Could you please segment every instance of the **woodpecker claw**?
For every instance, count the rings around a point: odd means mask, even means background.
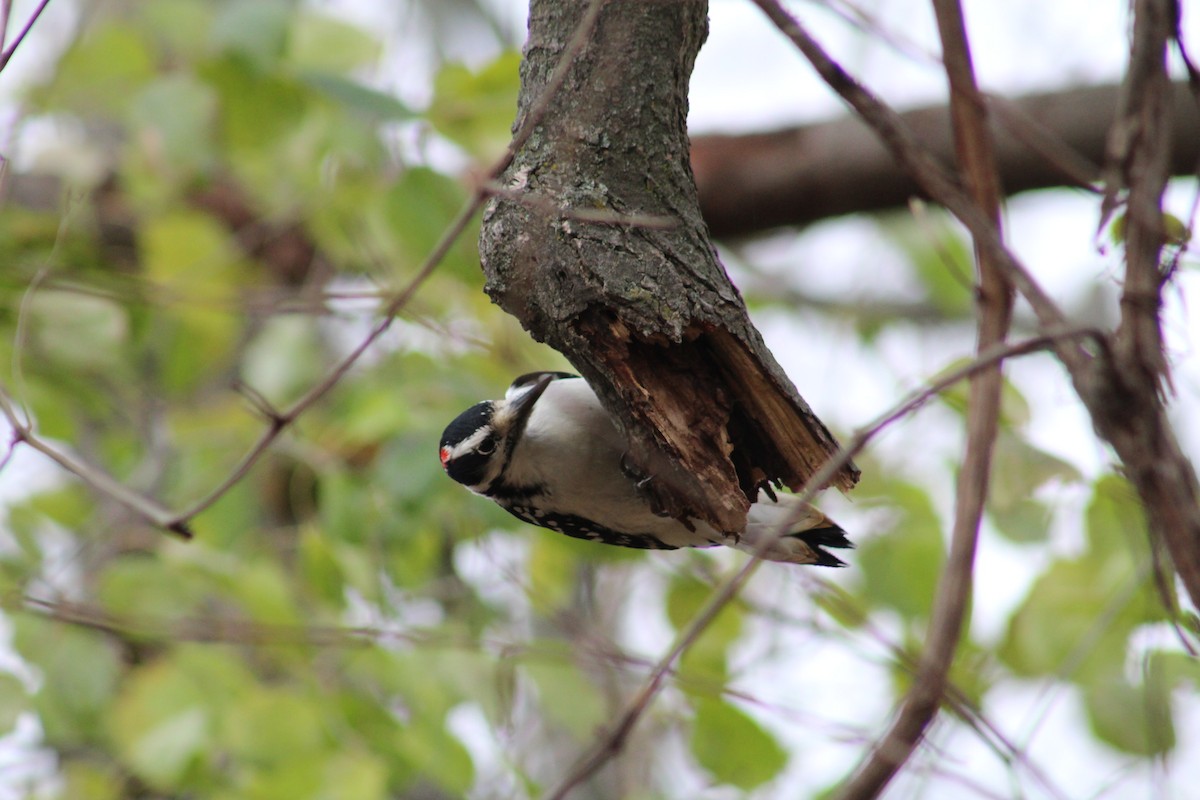
[[[628,461],[628,452],[622,454],[619,460],[619,465],[623,474],[633,482],[638,493],[648,504],[652,513],[663,518],[671,516],[654,490],[652,484],[655,479],[653,475],[644,474]]]

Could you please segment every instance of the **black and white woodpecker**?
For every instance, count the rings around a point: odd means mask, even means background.
[[[761,541],[787,523],[786,532],[763,555],[771,561],[841,567],[845,563],[824,549],[853,547],[842,529],[816,508],[789,495],[768,495],[751,504],[744,530],[726,534],[697,519],[686,522],[658,514],[625,464],[626,440],[585,379],[565,372],[537,372],[519,376],[501,399],[476,403],[447,426],[440,442],[440,461],[449,476],[477,494],[487,497],[523,521],[574,537],[614,545],[645,549],[668,549],[725,545],[752,552]]]

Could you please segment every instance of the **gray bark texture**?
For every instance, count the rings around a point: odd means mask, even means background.
[[[494,198],[485,213],[479,247],[489,295],[538,339],[561,351],[590,383],[630,437],[630,471],[650,478],[645,489],[664,514],[707,520],[723,532],[740,530],[757,487],[770,480],[798,489],[838,447],[833,437],[813,413],[763,343],[717,257],[699,209],[686,130],[688,84],[695,56],[707,33],[707,2],[698,0],[665,3],[610,0],[601,13],[589,43],[572,64],[560,89],[539,112],[541,119],[501,179],[508,191]],[[535,106],[588,4],[571,0],[533,0],[522,66],[517,128]],[[857,481],[858,470],[850,464],[831,483],[845,491]],[[638,221],[665,216],[672,225],[651,227]]]

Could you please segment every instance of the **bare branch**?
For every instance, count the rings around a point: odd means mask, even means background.
[[[915,750],[942,703],[971,595],[973,564],[981,518],[988,493],[991,457],[998,430],[1002,384],[1001,367],[997,364],[973,375],[969,390],[966,448],[956,490],[956,511],[948,558],[936,593],[924,649],[915,679],[897,718],[861,768],[838,794],[843,798],[874,798],[884,789]],[[979,210],[990,217],[999,236],[1000,193],[984,103],[977,89],[963,14],[957,0],[933,0],[950,88],[950,101],[959,166]],[[987,250],[976,247],[980,283],[976,301],[979,312],[977,351],[1003,343],[1012,314],[1013,290]]]
[[[1118,359],[1128,367],[1140,369],[1143,374],[1131,377],[1156,385],[1170,382],[1160,326],[1161,290],[1170,277],[1160,259],[1166,235],[1161,199],[1166,185],[1171,129],[1166,123],[1170,113],[1171,89],[1166,67],[1167,48],[1177,28],[1178,4],[1172,0],[1136,0],[1132,50],[1118,118],[1110,130],[1108,175],[1105,208],[1111,212],[1118,190],[1128,187],[1124,232],[1126,257],[1126,271],[1121,303],[1121,317],[1114,344]]]
[[[381,318],[363,340],[322,379],[284,412],[269,415],[269,426],[224,479],[206,495],[181,511],[172,512],[157,502],[125,486],[105,472],[83,463],[52,447],[34,435],[31,424],[22,423],[7,398],[0,391],[0,408],[24,441],[94,488],[127,506],[156,526],[188,538],[191,534],[189,524],[194,517],[213,505],[244,477],[285,430],[335,386],[363,355],[390,327],[396,315],[407,306],[418,290],[438,266],[489,196],[488,187],[510,164],[517,149],[526,141],[540,121],[553,95],[560,88],[570,66],[586,44],[605,0],[593,0],[591,5],[561,56],[544,94],[532,108],[504,154],[489,170],[408,284],[394,295],[381,312]]]
[[[124,485],[103,471],[53,447],[35,435],[31,423],[22,421],[5,389],[0,385],[0,411],[14,431],[12,448],[22,442],[36,451],[41,453],[97,491],[109,496],[130,508],[154,524],[169,529],[186,539],[192,535],[185,525],[171,526],[172,514],[164,506]]]
[[[4,69],[12,57],[48,4],[49,0],[41,0],[15,39],[0,55],[0,72]],[[10,5],[6,1],[4,9],[4,17],[5,29],[7,26]]]
[[[623,748],[629,734],[659,691],[680,656],[689,649],[720,612],[740,591],[762,562],[759,556],[772,545],[772,537],[767,536],[758,544],[758,552],[738,571],[716,586],[702,607],[679,634],[669,650],[658,660],[649,676],[617,719],[575,763],[561,782],[545,796],[546,800],[562,800],[569,792],[592,776]],[[990,369],[1006,359],[1057,347],[1061,341],[1100,336],[1094,328],[1075,328],[1042,335],[1011,345],[1000,345],[989,348],[969,363],[947,373],[924,388],[913,393],[860,430],[830,459],[817,471],[797,495],[803,501],[811,500],[822,485],[853,459],[882,431],[896,421],[912,413],[949,388],[981,371]]]
[[[1146,385],[1144,368],[1120,362],[1120,351],[1107,336],[1095,339],[1091,352],[1072,342],[1059,342],[1054,351],[1069,372],[1075,389],[1088,410],[1097,433],[1114,448],[1139,496],[1151,530],[1164,538],[1176,569],[1195,606],[1200,607],[1200,487],[1193,467],[1180,449],[1155,384]],[[829,56],[798,22],[774,0],[753,0],[808,59],[824,80],[873,128],[896,159],[935,200],[950,210],[971,233],[977,248],[1003,272],[1033,309],[1042,331],[1069,328],[1065,315],[1003,243],[989,218],[925,150],[896,113],[870,93]]]
[[[929,194],[880,141],[873,129],[853,114],[789,128],[739,134],[700,133],[692,137],[692,160],[704,218],[718,239],[752,235],[783,226],[798,226],[837,216],[903,208],[908,199]],[[1047,188],[1069,187],[1095,193],[1103,178],[1107,130],[1118,116],[1119,85],[1095,85],[1013,97],[986,96],[999,176],[1006,195]],[[1200,115],[1187,82],[1176,82],[1170,88],[1170,114],[1162,124],[1172,132],[1168,167],[1172,175],[1195,175],[1200,159]],[[932,105],[901,111],[899,117],[941,165],[953,162],[954,150],[949,107]]]

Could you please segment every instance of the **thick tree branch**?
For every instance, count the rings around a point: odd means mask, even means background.
[[[691,137],[691,157],[703,216],[715,238],[752,235],[783,226],[803,225],[841,215],[903,208],[910,198],[929,194],[897,162],[868,125],[855,115],[829,121],[774,131],[734,135],[702,134]],[[1058,187],[1093,187],[1100,181],[1107,150],[1106,132],[1116,119],[1121,88],[1116,85],[1101,85],[1010,98],[988,97],[989,117],[1002,189],[1007,197],[1030,190]],[[280,228],[262,222],[233,185],[218,184],[196,194],[193,201],[234,229],[250,254],[265,261],[287,280],[307,274],[314,260],[314,246],[297,225]],[[1171,175],[1195,175],[1200,164],[1200,112],[1187,83],[1172,84],[1166,128],[1171,134],[1168,167]],[[940,162],[949,164],[954,157],[947,106],[933,106],[904,112],[899,115]],[[62,194],[61,182],[46,174],[7,174],[5,202],[40,211],[55,211]],[[573,213],[587,215],[614,216],[614,212],[602,209],[574,209]],[[512,189],[497,187],[513,197]]]
[[[738,135],[697,135],[692,138],[692,160],[704,217],[716,238],[744,236],[783,226],[807,224],[833,216],[900,208],[913,196],[929,196],[917,180],[899,164],[871,128],[855,115],[783,130]],[[1093,187],[1100,182],[1107,151],[1107,132],[1117,118],[1121,87],[1113,85],[1077,88],[1010,99],[989,97],[989,128],[996,143],[995,157],[1003,192],[1010,196],[1024,191],[1062,186]],[[1170,115],[1160,122],[1159,131],[1170,134],[1174,145],[1167,153],[1170,174],[1195,175],[1200,162],[1200,112],[1186,83],[1177,83],[1170,88]],[[940,163],[950,164],[954,157],[949,107],[933,106],[900,113],[900,118]]]
[[[659,3],[605,1],[595,35],[574,63],[561,92],[548,105],[544,120],[518,152],[484,218],[480,248],[489,295],[539,339],[557,348],[587,378],[630,437],[630,464],[651,479],[646,488],[659,508],[675,517],[707,520],[722,531],[740,531],[752,496],[762,482],[778,480],[797,490],[836,449],[836,442],[800,397],[751,324],[741,298],[719,263],[700,214],[689,164],[686,128],[687,90],[693,61],[707,32],[705,0]],[[521,71],[518,123],[523,125],[533,105],[546,96],[548,71],[583,11],[584,4],[536,0],[531,4],[529,36]],[[600,209],[632,218],[671,218],[677,223],[669,229],[606,224],[582,219],[575,209]],[[830,481],[843,490],[853,486],[858,472],[849,464]],[[513,201],[512,191],[531,193],[538,203]]]

